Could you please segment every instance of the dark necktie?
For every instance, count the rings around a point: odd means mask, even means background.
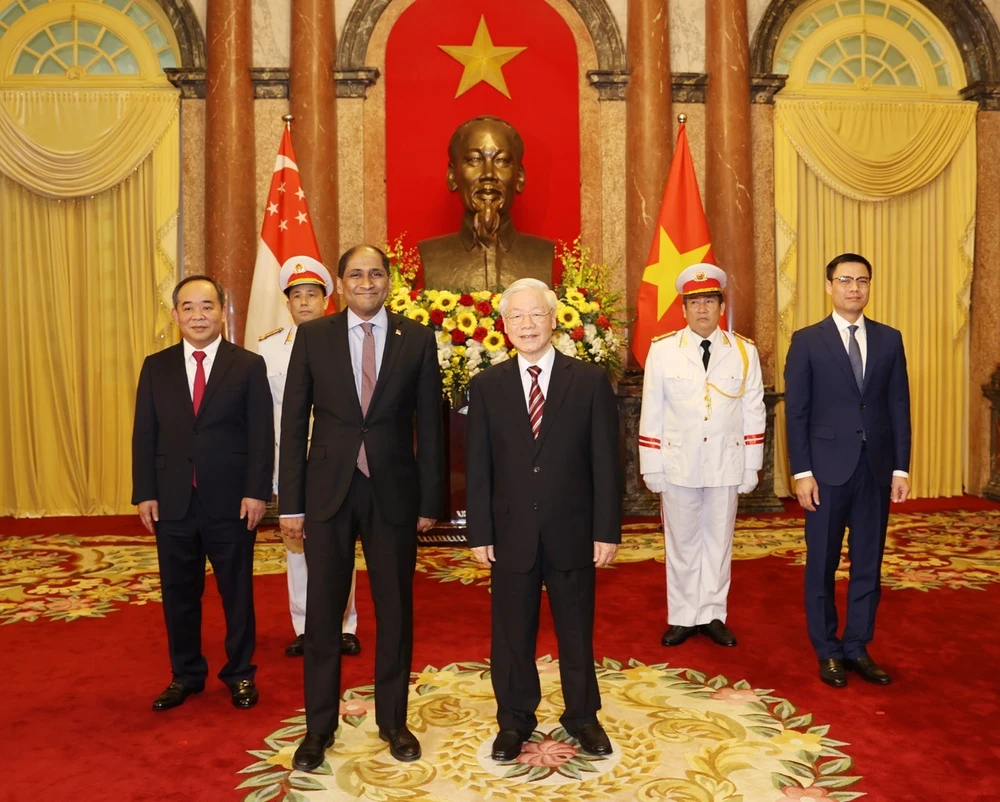
[[[859,343],[856,338],[857,325],[849,325],[849,339],[848,350],[849,358],[859,391],[863,392],[864,386],[864,367]]]
[[[193,356],[196,361],[196,369],[193,386],[192,398],[194,414],[197,416],[204,396],[206,385],[206,378],[204,366],[204,360],[207,355],[205,351],[193,351]],[[193,475],[193,486],[197,487],[196,472]]]
[[[362,359],[361,406],[363,417],[367,415],[376,382],[376,365],[375,342],[373,331],[373,323],[365,322],[360,324],[364,332]],[[359,469],[365,476],[371,476],[363,440],[358,454],[357,465]]]
[[[702,361],[705,369],[707,371],[709,366],[711,341],[704,338],[701,343],[703,351]]]
[[[526,369],[531,375],[531,384],[529,394],[528,408],[533,437],[536,441],[539,435],[544,407],[544,397],[541,391],[538,381],[538,377],[542,369],[537,366],[531,366]]]

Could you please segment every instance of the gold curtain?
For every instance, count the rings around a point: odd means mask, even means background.
[[[145,142],[119,143],[136,161],[116,166],[126,179],[91,197],[69,197],[56,201],[25,187],[19,176],[0,169],[0,332],[0,424],[5,428],[0,463],[0,515],[28,516],[131,513],[131,423],[137,377],[144,356],[172,342],[167,297],[176,275],[179,186],[179,123],[174,92],[173,113],[162,130],[147,125]],[[61,120],[60,130],[39,131],[34,150],[59,154],[59,135],[64,138],[64,155],[81,150],[72,104],[46,110],[42,117]],[[114,120],[113,109],[87,108],[80,118]],[[62,95],[46,92],[52,104],[62,104]],[[112,93],[104,93],[107,103],[120,107]],[[48,179],[31,176],[33,185]],[[79,187],[89,180],[78,174]]]
[[[902,331],[909,369],[913,442],[909,480],[915,497],[961,496],[967,474],[966,456],[969,289],[971,285],[976,186],[975,104],[943,101],[910,103],[879,101],[777,100],[775,112],[775,184],[778,312],[776,386],[783,392],[785,357],[793,331],[819,321],[833,310],[825,290],[825,264],[841,251],[865,254],[874,267],[871,301],[865,313]],[[777,409],[775,428],[775,476],[778,495],[791,495],[783,403]]]

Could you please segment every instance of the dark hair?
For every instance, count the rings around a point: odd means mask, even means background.
[[[826,280],[831,281],[834,273],[838,266],[847,263],[856,263],[864,265],[867,270],[870,279],[872,275],[872,267],[869,261],[864,257],[860,255],[852,253],[844,253],[837,256],[828,263],[826,267]]]
[[[362,244],[351,247],[340,257],[338,265],[338,277],[343,278],[348,262],[353,255],[360,250],[367,249],[375,252],[380,255],[383,266],[387,273],[390,271],[390,260],[387,254],[379,248],[374,246]]]
[[[206,275],[197,274],[185,277],[175,287],[172,294],[173,307],[176,309],[178,304],[178,296],[181,288],[190,283],[197,281],[203,281],[208,282],[214,286],[217,294],[220,307],[225,307],[225,292],[221,284],[213,279]]]
[[[449,141],[448,150],[450,160],[454,163],[453,153],[459,141],[464,134],[466,128],[476,123],[485,122],[497,123],[507,128],[512,141],[512,145],[515,157],[519,164],[522,160],[524,152],[523,141],[514,126],[502,119],[494,116],[484,115],[466,121],[458,126]]]
[[[682,303],[686,307],[687,301],[696,298],[714,297],[717,298],[720,304],[724,303],[724,294],[720,291],[713,292],[700,293],[691,295],[683,296]]]

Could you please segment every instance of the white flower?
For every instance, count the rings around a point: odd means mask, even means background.
[[[575,341],[573,341],[569,334],[565,332],[556,332],[552,338],[552,344],[556,349],[565,355],[576,358],[578,354]]]
[[[597,335],[597,329],[596,325],[590,323],[586,323],[584,327],[585,336],[588,342],[594,340]]]

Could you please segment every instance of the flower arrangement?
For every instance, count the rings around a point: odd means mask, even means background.
[[[444,395],[453,407],[461,407],[471,379],[481,371],[515,356],[516,351],[505,331],[498,307],[501,293],[488,290],[461,292],[445,289],[412,289],[420,264],[416,248],[406,248],[400,236],[385,249],[390,261],[391,285],[387,305],[390,310],[432,328],[436,335]],[[592,263],[589,249],[582,247],[578,238],[568,246],[560,243],[557,255],[563,267],[562,281],[555,289],[558,301],[556,310],[557,326],[552,339],[553,346],[568,356],[601,364],[613,380],[620,377],[622,369],[620,353],[622,342],[614,327],[623,325],[620,292],[610,292],[607,265]]]

